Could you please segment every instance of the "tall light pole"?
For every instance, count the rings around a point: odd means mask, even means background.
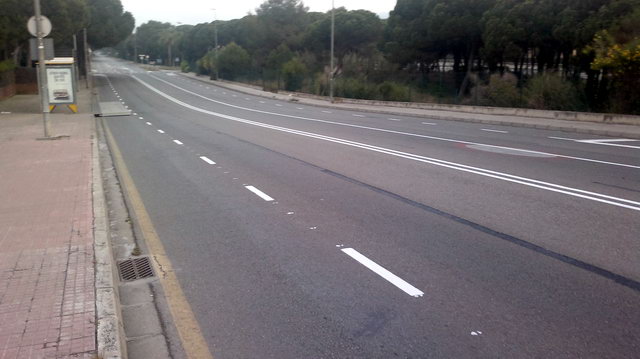
[[[49,115],[50,111],[49,106],[48,91],[48,87],[46,74],[45,55],[45,50],[43,36],[42,22],[43,20],[39,0],[34,0],[34,8],[36,23],[37,44],[38,52],[38,65],[40,81],[40,93],[43,116],[44,134],[44,138],[50,138],[49,119]]]
[[[331,34],[330,57],[330,100],[333,104],[334,100],[334,48],[335,26],[335,13],[334,0],[332,0],[331,21]]]
[[[215,79],[217,80],[219,79],[218,66],[218,39],[217,18],[217,13],[215,8],[211,8],[214,12],[214,27],[215,47],[214,51],[215,65]]]

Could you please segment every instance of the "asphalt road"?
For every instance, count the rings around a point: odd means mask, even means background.
[[[101,101],[121,100],[137,114],[130,116],[105,118],[105,124],[112,132],[215,358],[575,358],[637,358],[640,342],[640,142],[558,132],[336,110],[251,96],[165,71],[147,72],[129,63],[99,57],[95,64],[97,85]]]

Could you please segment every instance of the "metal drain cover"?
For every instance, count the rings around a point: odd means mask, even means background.
[[[121,281],[133,281],[139,279],[149,278],[154,276],[154,274],[150,258],[145,256],[146,257],[137,257],[121,261],[118,264]]]

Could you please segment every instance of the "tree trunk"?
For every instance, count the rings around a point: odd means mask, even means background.
[[[458,100],[461,99],[464,94],[465,93],[469,83],[472,70],[472,66],[474,59],[475,48],[475,44],[473,44],[469,52],[469,56],[466,58],[468,59],[466,67],[466,74],[460,87],[458,95]]]

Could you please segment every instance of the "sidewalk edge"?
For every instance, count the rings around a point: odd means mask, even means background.
[[[126,359],[126,343],[122,317],[120,308],[116,273],[111,245],[109,239],[108,213],[107,213],[98,144],[99,140],[98,131],[99,122],[92,118],[94,125],[92,148],[92,164],[94,231],[95,270],[95,296],[96,300],[97,350],[98,357],[102,359]]]
[[[308,106],[312,106],[373,113],[414,117],[429,119],[475,123],[539,129],[551,130],[596,135],[640,139],[640,134],[623,132],[624,131],[591,129],[568,125],[551,125],[540,123],[519,122],[495,120],[476,119],[451,116],[441,116],[415,113],[409,114],[388,110],[376,108],[379,105],[369,105],[372,107],[367,109],[345,106],[350,104],[344,102],[337,106],[328,101],[322,104],[305,102],[305,97],[296,97],[300,103]],[[261,91],[254,88],[250,85],[239,83],[228,84],[223,81],[218,81],[212,80],[195,75],[180,72],[180,75],[186,77],[206,83],[211,84],[249,95],[272,99],[276,99],[284,101],[288,101],[288,95],[281,93],[274,93],[262,91],[264,94],[251,92],[240,88],[244,86],[254,90]],[[584,123],[589,124],[598,122],[592,122],[575,120],[577,124]],[[542,120],[548,120],[553,121],[554,119],[539,118]],[[499,116],[507,116],[505,115],[496,115]]]

